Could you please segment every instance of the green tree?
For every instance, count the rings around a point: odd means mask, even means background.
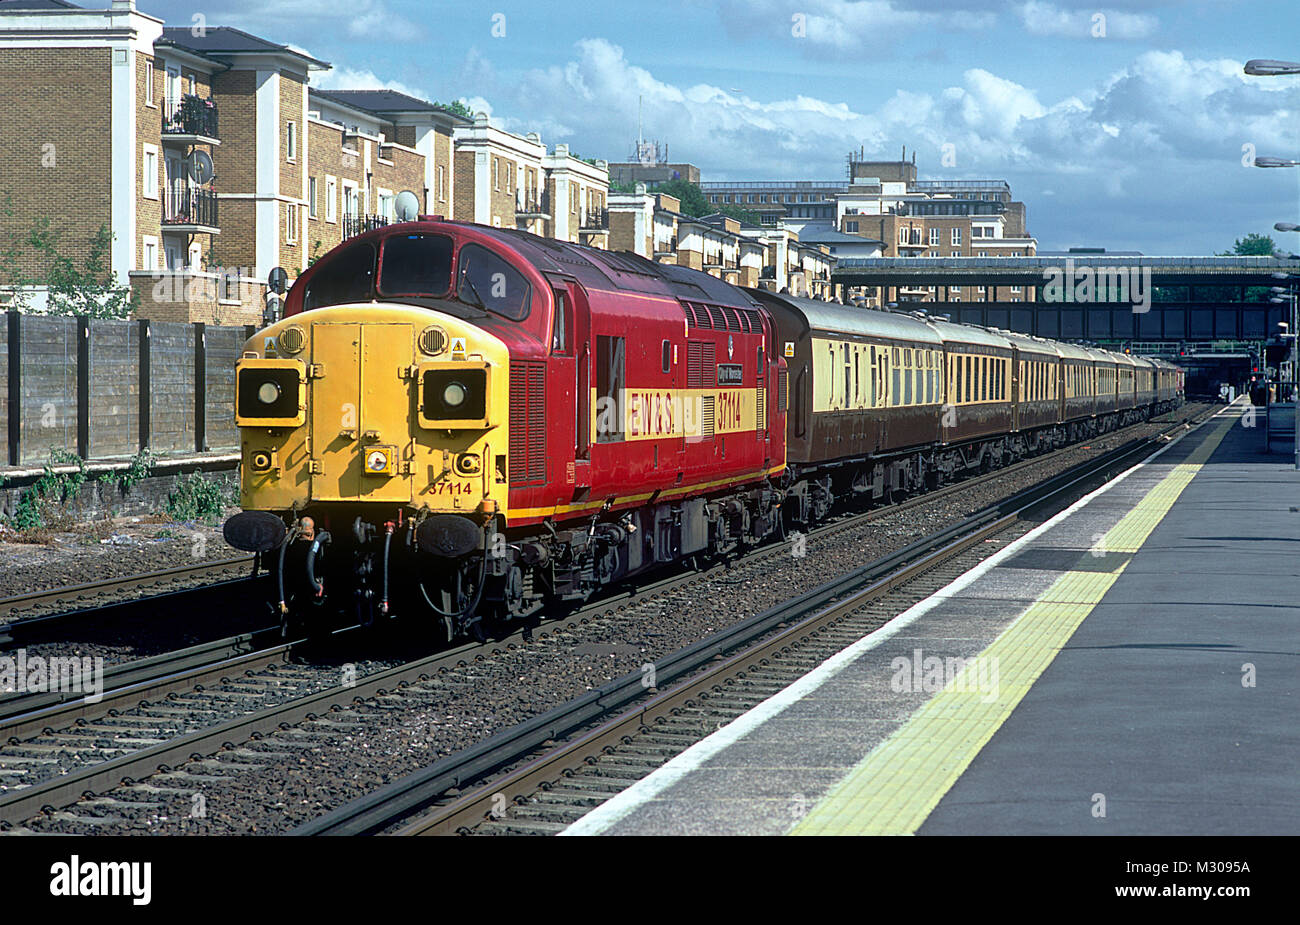
[[[680,200],[682,213],[691,217],[698,217],[716,211],[704,195],[698,186],[686,180],[678,178],[656,185],[653,191],[665,193]]]
[[[462,101],[457,99],[446,103],[435,101],[434,105],[445,109],[455,114],[471,120],[474,118],[474,112]]]
[[[125,319],[138,307],[138,297],[130,287],[117,285],[109,266],[109,254],[114,236],[107,226],[101,225],[92,238],[81,266],[58,250],[60,234],[51,228],[49,218],[43,215],[37,221],[27,240],[28,245],[46,262],[45,274],[35,281],[48,288],[48,313],[63,315],[81,315],[97,318]]]
[[[1270,256],[1278,248],[1271,236],[1254,233],[1249,233],[1243,238],[1235,240],[1232,250],[1219,253],[1218,256]]]
[[[11,308],[21,311],[28,307],[30,298],[25,287],[32,283],[19,268],[23,249],[18,235],[6,236],[0,242],[0,291],[7,292],[11,295]],[[0,213],[6,226],[14,214],[12,195],[6,191],[0,203]]]

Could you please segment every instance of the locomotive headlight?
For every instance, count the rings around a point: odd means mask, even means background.
[[[466,387],[461,382],[453,381],[446,385],[443,391],[443,401],[445,405],[451,408],[455,408],[461,406],[465,401],[468,395]]]
[[[257,394],[259,401],[265,404],[270,405],[274,404],[279,398],[281,394],[281,389],[277,383],[268,381],[263,383],[259,388]]]
[[[284,354],[291,355],[299,353],[305,345],[306,338],[305,331],[300,326],[290,325],[281,331],[277,341],[279,350]]]

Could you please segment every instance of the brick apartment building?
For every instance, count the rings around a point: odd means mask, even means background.
[[[609,202],[610,249],[633,252],[658,262],[688,266],[741,286],[761,286],[829,299],[832,289],[830,274],[836,260],[825,246],[801,243],[792,229],[759,227],[719,213],[693,218],[682,213],[680,200],[666,193],[648,193],[644,184],[638,184],[632,194],[611,194]]]
[[[491,125],[486,115],[479,113],[473,123],[459,127],[455,134],[455,217],[495,227],[516,228],[544,236],[604,248],[608,247],[608,218],[609,172],[605,160],[586,161],[571,154],[568,145],[560,144],[549,152],[537,133],[519,135]]]
[[[134,0],[113,0],[107,9],[83,9],[64,0],[0,0],[0,106],[7,144],[0,146],[0,234],[6,242],[25,239],[39,216],[48,216],[62,254],[80,264],[101,226],[113,233],[108,265],[117,284],[130,287],[138,300],[137,318],[255,325],[262,319],[267,273],[280,265],[294,278],[317,257],[348,237],[394,219],[397,195],[414,192],[425,212],[607,246],[607,165],[573,157],[564,144],[549,153],[535,136],[518,137],[393,90],[320,90],[309,83],[331,65],[296,49],[228,27],[173,27],[136,9]],[[36,254],[24,253],[16,272],[29,280],[41,271]],[[0,279],[0,298],[15,302],[12,280]],[[25,300],[39,310],[44,298],[39,287]]]
[[[858,236],[879,249],[874,254],[885,257],[967,257],[1028,256],[1036,253],[1036,241],[1027,232],[1025,203],[1012,200],[1009,184],[1002,180],[919,180],[914,152],[910,161],[904,155],[899,161],[870,161],[857,154],[847,157],[847,178],[839,181],[778,181],[708,182],[700,185],[710,202],[757,212],[763,227],[786,227],[813,238],[840,235]],[[967,287],[863,291],[870,305],[899,300],[942,301],[1020,301],[1033,299],[1033,291],[1022,292],[1020,287]],[[852,251],[842,239],[836,239],[837,250]]]

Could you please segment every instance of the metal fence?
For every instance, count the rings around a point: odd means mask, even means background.
[[[6,424],[0,431],[0,465],[27,466],[46,463],[52,450],[76,452],[84,460],[128,457],[146,447],[160,454],[235,450],[240,443],[233,420],[234,368],[244,341],[253,334],[253,327],[224,327],[179,323],[99,320],[79,317],[30,315],[9,312],[0,328],[0,413]]]

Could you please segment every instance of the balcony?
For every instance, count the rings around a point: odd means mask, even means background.
[[[388,225],[390,220],[385,216],[377,214],[363,214],[343,213],[342,218],[342,238],[346,239]]]
[[[594,210],[590,210],[580,218],[580,230],[586,232],[600,232],[607,231],[609,227],[609,213],[607,209],[598,209]]]
[[[204,144],[219,145],[218,112],[214,101],[191,94],[176,98],[168,98],[164,103],[162,122],[162,134],[164,142],[188,145]]]
[[[218,200],[215,191],[177,182],[163,190],[161,230],[191,234],[199,233],[216,234],[220,231],[218,223]]]
[[[549,201],[545,191],[534,191],[526,192],[521,190],[516,197],[516,218],[529,220],[549,217]]]

